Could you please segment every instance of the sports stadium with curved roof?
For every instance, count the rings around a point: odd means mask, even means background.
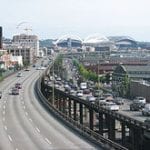
[[[58,39],[57,38],[57,42],[56,40],[54,44],[58,46],[59,47],[67,48],[71,47],[75,48],[73,47],[77,48],[82,47],[82,39],[80,37],[73,35],[67,35],[63,36]]]

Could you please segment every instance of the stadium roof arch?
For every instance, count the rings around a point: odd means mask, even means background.
[[[101,36],[98,34],[95,34],[91,35],[84,39],[83,44],[93,44],[106,43],[107,43],[111,41],[106,37],[105,36]]]
[[[64,35],[62,36],[55,41],[54,44],[57,44],[68,40],[69,39],[81,42],[82,44],[83,40],[78,36],[74,35]]]

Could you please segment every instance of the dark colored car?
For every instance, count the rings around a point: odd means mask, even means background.
[[[19,89],[14,87],[13,89],[12,87],[12,95],[19,95]]]
[[[146,104],[144,104],[140,102],[134,102],[130,104],[130,110],[133,111],[138,111],[143,109],[145,105]]]
[[[15,88],[21,89],[22,87],[20,83],[16,83],[15,86]]]

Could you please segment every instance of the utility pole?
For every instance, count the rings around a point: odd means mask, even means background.
[[[52,77],[53,81],[52,92],[52,106],[54,106],[54,99],[55,99],[54,95],[55,97],[54,92],[54,55],[53,58],[53,62],[52,73],[53,79]]]

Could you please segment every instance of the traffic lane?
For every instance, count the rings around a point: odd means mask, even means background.
[[[27,114],[21,104],[19,96],[11,95],[13,97],[9,97],[9,101],[6,108],[7,108],[6,113],[6,122],[7,130],[9,137],[10,142],[14,145],[12,146],[19,149],[31,149],[35,150],[37,149],[48,148],[47,143],[38,139],[42,139],[42,138],[38,133],[36,130],[36,128],[32,126],[27,116]]]
[[[75,135],[70,131],[68,131],[64,125],[62,125],[58,122],[49,114],[43,109],[35,97],[35,95],[29,90],[27,89],[32,89],[34,88],[34,84],[32,81],[32,87],[28,87],[31,85],[25,86],[30,88],[26,88],[25,93],[25,98],[28,93],[30,94],[30,98],[24,103],[28,106],[25,107],[28,109],[28,115],[29,113],[31,117],[32,115],[32,120],[36,125],[39,129],[41,134],[45,135],[46,138],[49,139],[49,140],[56,149],[65,148],[65,149],[69,147],[76,148],[95,148],[86,142],[80,139],[82,137],[77,137],[79,136]],[[28,84],[31,84],[31,82],[28,82]],[[49,131],[51,132],[48,132]]]

